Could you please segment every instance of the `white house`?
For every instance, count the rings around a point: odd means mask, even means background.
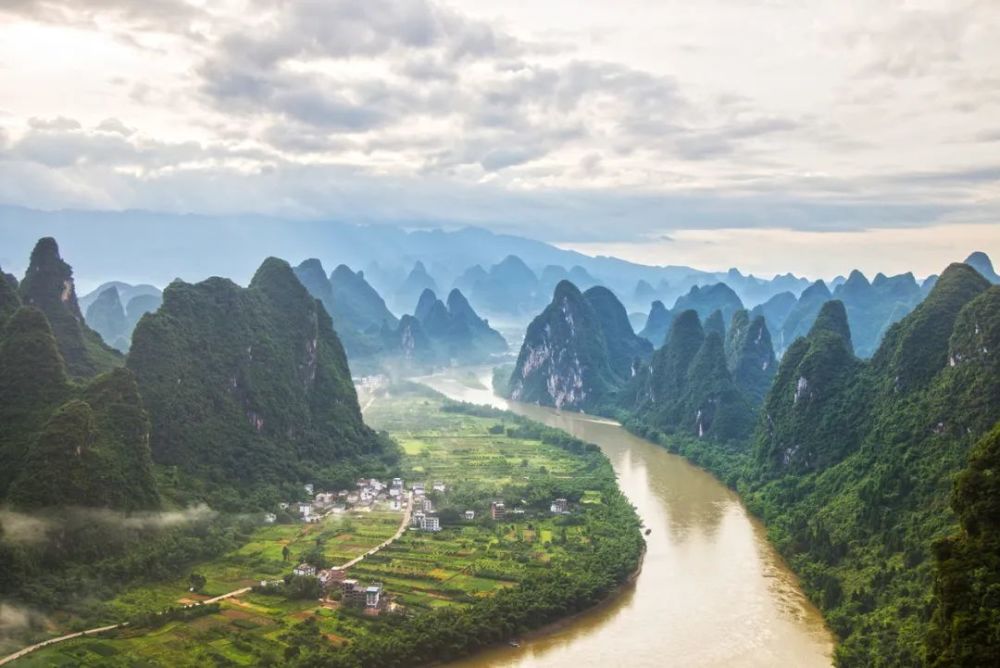
[[[423,516],[420,521],[420,528],[424,531],[437,532],[441,530],[439,519],[437,516]]]
[[[264,522],[269,524],[275,522],[277,518],[276,514],[272,513],[265,513],[264,518]]]
[[[312,483],[304,484],[304,488],[307,494],[311,495],[310,496],[314,494],[314,486]]]
[[[441,492],[446,492],[446,486],[444,482],[439,481],[435,481],[432,487],[434,491]]]
[[[316,576],[316,569],[313,565],[303,562],[293,569],[293,574],[297,576]]]
[[[470,521],[474,520],[475,518],[475,511],[471,510],[466,510],[464,513],[464,519]]]
[[[312,508],[311,504],[305,502],[297,504],[298,512],[302,518],[308,520],[312,512]]]
[[[550,511],[554,514],[566,514],[568,511],[568,503],[567,499],[563,498],[556,498],[552,503],[550,507]]]

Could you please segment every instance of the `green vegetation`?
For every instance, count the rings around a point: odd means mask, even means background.
[[[843,666],[935,665],[986,665],[996,656],[1000,642],[996,613],[998,548],[995,538],[996,431],[979,445],[970,463],[971,447],[1000,421],[1000,292],[966,265],[951,265],[920,307],[891,327],[870,363],[852,356],[844,307],[834,301],[822,306],[808,335],[795,341],[785,353],[752,439],[723,441],[668,431],[639,412],[628,426],[709,468],[739,491],[751,510],[764,520],[772,540],[800,576],[807,593],[824,610],[827,621],[839,637],[835,660]],[[953,477],[962,470],[953,500],[961,525],[948,506]]]
[[[182,474],[164,478],[164,493],[183,500],[205,499],[215,508],[227,511],[244,510],[247,499],[257,508],[271,507],[281,498],[280,485],[291,482],[343,483],[353,478],[363,466],[378,469],[378,457],[390,464],[396,452],[389,442],[363,424],[343,349],[323,306],[308,294],[285,261],[266,259],[246,290],[225,279],[213,278],[193,286],[176,280],[164,291],[161,309],[143,318],[135,331],[127,365],[135,374],[152,423],[151,444],[154,461]]]
[[[529,326],[516,364],[508,385],[510,398],[531,403],[599,412],[612,407],[616,394],[631,376],[638,361],[649,357],[652,351],[650,343],[633,333],[624,308],[611,292],[604,288],[595,287],[582,294],[571,282],[563,280],[556,287],[552,302]]]
[[[86,378],[122,365],[123,359],[119,353],[104,343],[98,334],[86,325],[78,304],[70,266],[60,256],[56,240],[48,237],[39,240],[32,252],[28,269],[18,288],[21,303],[35,307],[42,311],[49,322],[70,376]]]
[[[288,578],[286,585],[257,587],[255,592],[219,602],[218,608],[183,608],[186,604],[264,580],[282,579],[300,558],[337,564],[366,552],[394,533],[402,513],[382,510],[333,515],[318,524],[276,524],[244,529],[235,538],[239,545],[202,561],[186,559],[184,571],[119,593],[103,610],[138,623],[98,637],[74,640],[38,652],[21,661],[26,666],[71,665],[199,665],[388,666],[417,665],[458,657],[593,605],[624,581],[638,566],[643,544],[635,511],[618,491],[611,466],[597,447],[506,412],[449,402],[424,387],[407,385],[390,388],[391,398],[379,397],[367,412],[374,424],[398,434],[406,452],[400,473],[409,481],[425,479],[443,529],[438,534],[412,529],[391,546],[351,567],[348,577],[380,581],[399,608],[374,617],[333,601],[316,601],[315,578]],[[509,515],[501,521],[490,520],[489,502],[505,498]],[[556,496],[569,499],[571,514],[554,517],[547,507]],[[430,492],[434,480],[446,483],[446,492]],[[477,512],[474,521],[463,518],[465,509]]]
[[[1000,630],[1000,424],[973,449],[968,466],[960,473],[955,486],[952,503],[960,524],[960,531],[935,543],[936,571],[935,591],[937,602],[929,645],[929,663],[936,666],[985,666],[996,660],[996,651]]]
[[[0,418],[5,426],[0,439],[0,497],[21,509],[73,505],[125,509],[151,508],[159,505],[148,445],[148,421],[132,375],[120,368],[95,378],[85,386],[69,381],[54,337],[42,312],[32,307],[20,307],[9,320],[0,338]]]

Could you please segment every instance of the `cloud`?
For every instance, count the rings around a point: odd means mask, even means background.
[[[780,4],[706,0],[695,13],[677,12],[668,4],[648,2],[641,11],[606,13],[562,0],[538,6],[420,0],[319,1],[249,0],[240,3],[13,0],[2,6],[14,28],[28,24],[26,43],[40,35],[93,60],[70,78],[65,67],[41,68],[34,86],[0,128],[0,201],[37,207],[138,208],[182,213],[247,214],[414,225],[473,223],[548,239],[566,240],[567,220],[580,240],[643,239],[659,230],[785,225],[810,230],[853,229],[987,219],[997,212],[995,145],[1000,96],[989,66],[996,51],[988,34],[1000,18],[994,2],[957,2],[933,11],[911,11],[894,2],[879,3],[856,15],[806,0],[793,11]],[[34,90],[60,90],[73,104],[56,104]]]

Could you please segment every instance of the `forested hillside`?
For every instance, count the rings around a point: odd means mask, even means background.
[[[271,258],[263,263],[247,289],[219,277],[193,285],[175,281],[164,292],[164,303],[158,311],[142,319],[134,334],[127,365],[135,374],[152,422],[151,446],[155,462],[181,470],[189,475],[182,484],[205,485],[203,492],[218,495],[221,488],[265,493],[268,487],[259,483],[310,482],[317,476],[350,476],[353,471],[346,463],[384,453],[384,442],[363,423],[344,351],[322,304],[310,296],[286,262]]]
[[[652,412],[637,411],[630,426],[711,468],[740,491],[750,508],[764,519],[774,542],[790,562],[840,638],[836,661],[847,666],[912,665],[975,665],[1000,646],[995,604],[998,555],[990,509],[995,509],[990,473],[995,465],[995,434],[983,441],[970,463],[969,450],[1000,421],[1000,291],[965,264],[949,266],[921,306],[890,328],[871,362],[860,361],[853,353],[846,311],[837,300],[823,304],[808,335],[795,341],[786,352],[763,406],[753,438],[742,441],[690,437],[665,428]],[[675,321],[671,340],[658,354],[673,362],[689,358],[699,333],[691,317]],[[952,479],[964,469],[954,499],[961,526],[951,509]],[[677,353],[680,336],[687,331],[687,354]]]

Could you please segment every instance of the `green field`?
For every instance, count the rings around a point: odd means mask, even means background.
[[[574,552],[591,549],[591,527],[586,518],[603,504],[601,489],[607,489],[609,470],[603,462],[517,432],[517,426],[501,419],[441,410],[442,398],[414,386],[405,386],[377,399],[366,411],[366,420],[376,428],[389,430],[406,451],[399,474],[408,482],[424,481],[444,529],[436,534],[411,529],[389,547],[352,567],[348,575],[363,582],[380,581],[397,606],[397,613],[374,618],[342,609],[336,601],[290,600],[282,595],[249,594],[222,602],[221,611],[192,620],[168,623],[159,628],[114,631],[103,637],[72,641],[32,654],[18,665],[255,665],[285,661],[318,637],[334,645],[375,633],[386,624],[398,625],[402,616],[417,616],[439,608],[463,609],[504,588],[515,587],[531,575],[543,576],[553,562],[570,564]],[[200,596],[187,592],[187,578],[131,589],[110,603],[123,620],[135,614],[212,596],[287,574],[301,556],[319,549],[329,565],[336,565],[364,553],[396,532],[402,513],[378,510],[337,515],[317,524],[277,524],[260,527],[242,547],[222,557],[191,568],[208,580]],[[547,508],[556,495],[570,498],[575,511],[569,516],[553,516]],[[490,501],[504,499],[509,514],[503,521],[490,520]],[[446,492],[429,492],[435,481],[445,482]],[[286,562],[281,555],[285,545],[293,555]],[[474,510],[475,520],[464,520],[465,510]]]

